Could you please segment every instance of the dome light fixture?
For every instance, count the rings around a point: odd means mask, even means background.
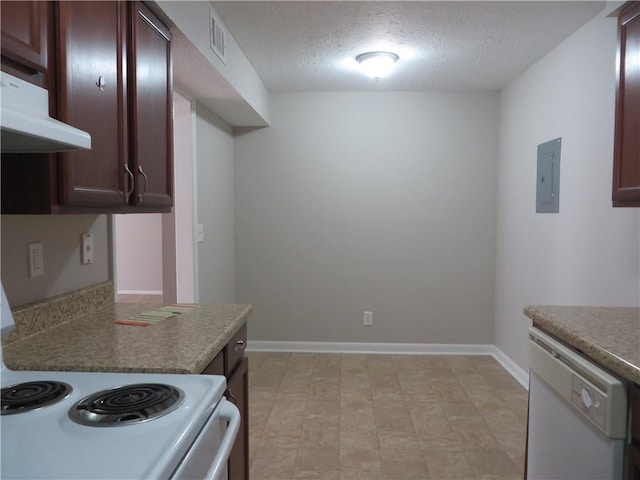
[[[397,54],[390,52],[374,51],[376,52],[368,52],[357,55],[356,60],[361,66],[365,74],[373,78],[378,79],[390,73],[395,63],[400,58]]]

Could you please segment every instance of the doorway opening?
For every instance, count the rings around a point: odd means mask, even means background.
[[[194,110],[192,101],[174,90],[174,205],[168,214],[146,214],[112,215],[113,247],[113,276],[116,294],[116,301],[140,303],[198,303],[197,269],[197,253],[194,230],[196,221],[196,201],[194,145]]]

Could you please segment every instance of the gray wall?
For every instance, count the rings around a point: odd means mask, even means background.
[[[234,230],[234,143],[231,127],[209,110],[198,104],[196,108],[196,139],[198,190],[198,223],[204,224],[204,242],[198,243],[199,295],[199,303],[233,303],[235,299]]]
[[[499,197],[510,201],[499,203],[498,216],[495,344],[523,368],[528,370],[527,329],[531,322],[521,314],[525,304],[637,306],[640,301],[639,228],[639,209],[611,208],[611,190],[614,126],[616,36],[616,20],[602,15],[589,23],[534,65],[501,92],[500,123]],[[538,144],[562,136],[560,175],[560,212],[556,214],[535,214],[536,149]]]
[[[255,305],[249,332],[251,340],[441,343],[493,343],[496,205],[496,170],[498,139],[498,95],[494,93],[306,93],[273,95],[271,127],[236,137],[236,301]],[[362,311],[374,311],[374,327],[362,327]]]
[[[108,244],[107,223],[107,216],[83,215],[24,216],[18,215],[2,215],[1,220],[1,276],[9,304],[14,307],[37,300],[108,280],[110,256]],[[33,242],[42,242],[43,246],[45,275],[28,279],[27,263],[28,255],[27,245]],[[81,265],[81,233],[94,233],[94,264]]]

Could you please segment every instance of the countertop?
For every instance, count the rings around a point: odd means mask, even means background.
[[[138,304],[110,304],[83,314],[72,320],[57,324],[37,332],[3,345],[4,362],[11,370],[38,370],[159,373],[182,373],[199,374],[248,319],[252,305],[200,305],[192,310],[144,327],[114,324],[114,321],[144,311],[151,310],[162,305]]]
[[[525,308],[524,313],[543,329],[573,347],[579,350],[586,356],[615,374],[629,381],[640,384],[640,308],[630,307],[595,307],[573,306],[542,306],[532,305]]]

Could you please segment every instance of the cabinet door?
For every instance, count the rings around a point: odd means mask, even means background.
[[[171,37],[169,29],[142,3],[134,2],[131,6],[130,68],[129,72],[130,104],[130,128],[132,143],[132,162],[136,176],[136,187],[134,204],[144,207],[170,207],[172,203],[172,131],[172,96]]]
[[[72,1],[58,3],[58,40],[60,67],[58,97],[58,111],[61,120],[90,133],[92,138],[92,150],[67,152],[60,154],[61,163],[60,182],[60,203],[66,206],[123,206],[127,203],[125,193],[129,184],[133,184],[132,174],[128,179],[125,169],[127,163],[126,110],[125,74],[126,70],[126,36],[127,26],[125,2],[80,2]]]
[[[635,445],[632,444],[628,445],[626,475],[626,480],[640,480],[640,450]]]
[[[640,62],[636,61],[640,54],[640,2],[630,2],[619,15],[617,69],[618,81],[616,105],[616,119],[614,157],[613,202],[614,206],[640,206]]]
[[[228,466],[229,480],[249,480],[249,429],[248,422],[249,418],[248,391],[248,360],[246,357],[228,380],[227,398],[235,404],[239,410],[241,415],[241,424],[233,447],[229,459]]]
[[[640,480],[640,386],[635,384],[630,388],[629,403],[630,431],[630,442],[627,446],[627,463],[626,480]]]
[[[247,342],[247,324],[244,323],[224,348],[225,370],[225,375],[229,377],[241,363],[245,356],[245,350]]]
[[[39,1],[1,1],[0,5],[1,27],[1,51],[3,58],[3,62],[8,61],[11,66],[23,71],[28,75],[34,75],[39,72],[47,74],[48,64],[49,23],[51,16],[51,3]]]

